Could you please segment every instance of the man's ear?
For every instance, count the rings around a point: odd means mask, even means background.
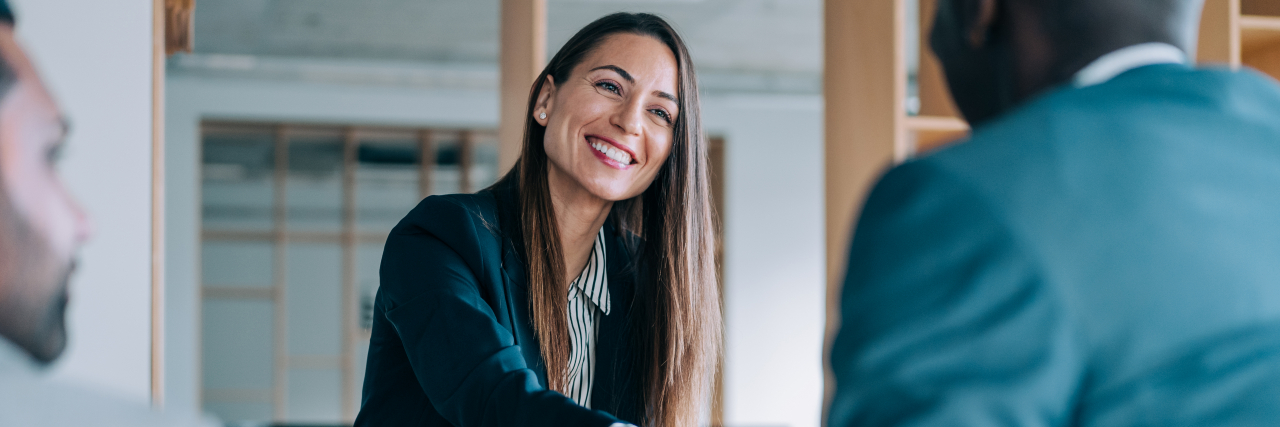
[[[550,117],[552,113],[551,111],[554,105],[553,101],[556,89],[555,81],[551,75],[547,75],[546,79],[539,92],[533,111],[530,112],[534,120],[542,126],[547,126]]]
[[[968,31],[966,39],[972,49],[982,49],[989,41],[988,35],[992,33],[997,20],[999,4],[997,0],[963,0],[966,4],[965,11]]]

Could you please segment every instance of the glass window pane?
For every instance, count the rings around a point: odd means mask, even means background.
[[[272,335],[273,331],[273,311],[271,301],[262,300],[205,299],[203,305],[202,353],[203,377],[202,386],[207,390],[270,390],[272,385],[273,357]],[[207,397],[217,397],[218,393],[205,393]]]
[[[461,191],[460,173],[461,143],[461,135],[456,132],[450,132],[436,131],[434,135],[434,145],[436,152],[436,162],[432,172],[431,181],[432,190],[431,194],[455,194]]]
[[[205,230],[255,231],[261,232],[269,231],[272,225],[274,154],[275,133],[269,128],[224,129],[215,127],[206,131],[202,148],[202,222]]]
[[[325,355],[338,356],[341,352],[341,305],[342,255],[341,248],[336,242],[331,244],[321,243],[293,243],[288,246],[287,279],[286,295],[288,318],[288,347],[290,355]]]
[[[309,423],[339,425],[341,420],[341,372],[335,365],[334,369],[291,369],[289,373],[287,416],[291,423]]]
[[[379,269],[385,241],[361,243],[357,248],[356,267],[357,288],[360,294],[360,314],[359,318],[361,327],[366,330],[370,328],[372,323],[373,304],[379,284]]]
[[[329,134],[300,133],[290,133],[288,160],[289,169],[286,183],[287,229],[291,232],[316,232],[339,233],[342,222],[342,194],[343,148],[342,136],[336,132]]]
[[[359,408],[361,404],[361,398],[363,386],[363,381],[366,370],[366,366],[370,341],[365,334],[362,338],[356,341],[353,345],[352,352],[353,354],[351,367],[355,381],[352,382],[350,391],[354,401],[354,407]]]
[[[269,402],[234,402],[210,401],[206,399],[204,406],[204,410],[214,415],[228,425],[237,425],[244,421],[249,425],[258,425],[254,421],[264,423],[273,418],[273,405]]]
[[[355,194],[357,230],[362,233],[387,234],[420,200],[419,185],[419,145],[410,133],[401,138],[364,141],[360,144],[356,176],[356,190]]]
[[[470,172],[473,192],[486,188],[496,182],[500,177],[497,170],[498,166],[498,141],[496,133],[488,132],[475,132],[473,138],[473,162]]]
[[[202,244],[201,265],[204,287],[222,287],[226,286],[241,287],[270,288],[273,281],[272,263],[274,256],[274,244],[270,241],[222,241],[206,239]]]

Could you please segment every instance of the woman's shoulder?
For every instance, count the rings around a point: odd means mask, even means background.
[[[496,222],[497,214],[497,203],[491,191],[482,191],[477,193],[467,194],[453,194],[428,196],[418,203],[415,207],[402,221],[398,228],[402,225],[414,225],[418,226],[436,224],[460,225],[473,222]]]
[[[498,207],[493,193],[487,190],[471,194],[434,195],[425,198],[396,225],[387,240],[411,239],[431,237],[439,240],[458,251],[464,253],[482,249],[492,244],[500,247],[501,230],[498,221]]]
[[[379,270],[380,284],[379,298],[386,298],[386,310],[424,295],[431,294],[472,292],[478,286],[483,289],[502,285],[502,235],[497,225],[497,205],[492,194],[484,190],[475,194],[456,194],[431,196],[424,199],[393,228],[386,240]]]

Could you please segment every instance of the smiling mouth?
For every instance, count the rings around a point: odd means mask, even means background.
[[[620,169],[625,169],[634,164],[634,160],[630,153],[624,150],[618,148],[600,138],[588,136],[587,141],[600,159],[610,166]]]

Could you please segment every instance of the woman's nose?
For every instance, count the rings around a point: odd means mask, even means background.
[[[638,102],[629,102],[620,106],[612,118],[612,124],[628,135],[638,135],[640,132],[643,109]]]

